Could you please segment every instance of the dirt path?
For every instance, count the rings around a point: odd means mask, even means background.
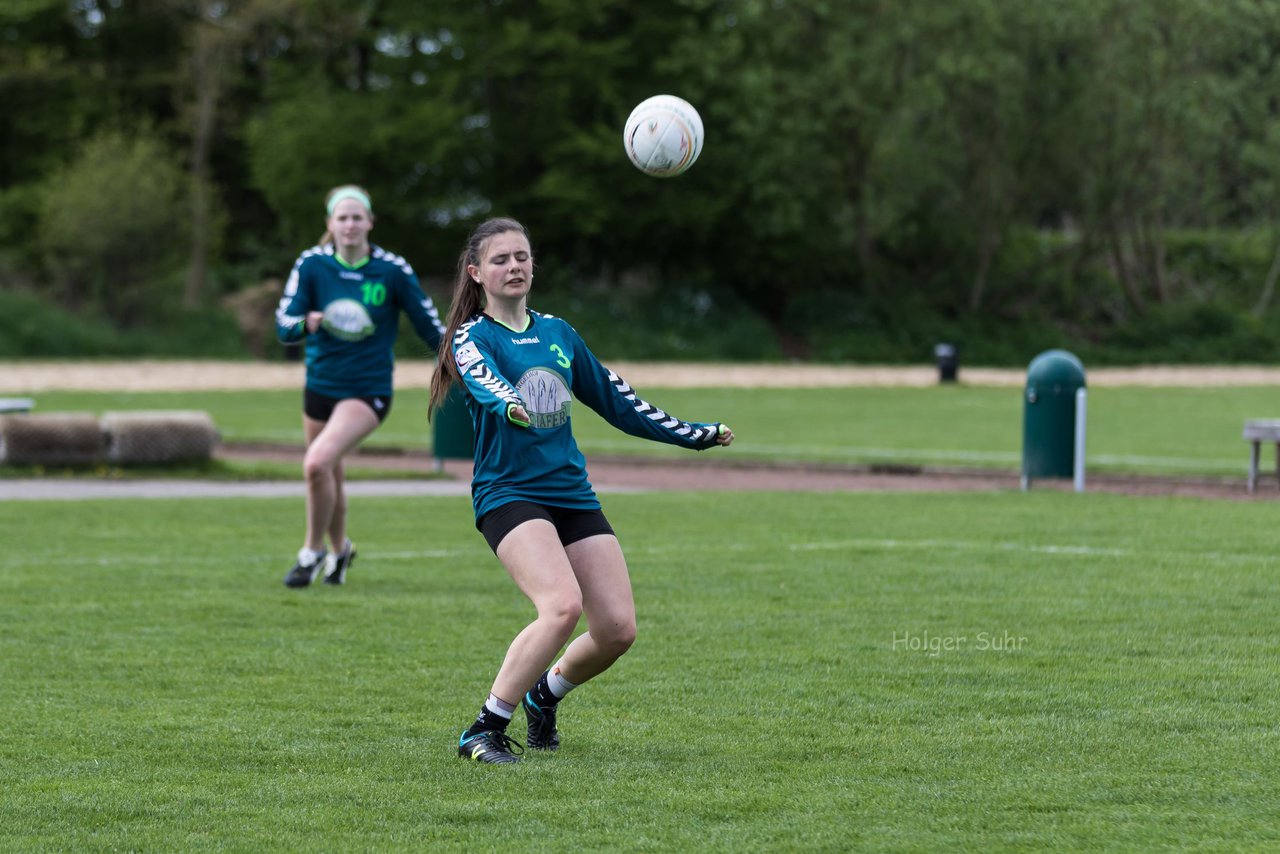
[[[1021,489],[1018,472],[901,466],[892,467],[802,464],[779,464],[708,459],[700,455],[683,462],[595,454],[587,459],[590,481],[600,490],[705,490],[966,492]],[[1254,495],[1247,493],[1244,478],[1167,477],[1099,474],[1087,477],[1087,491],[1146,496],[1185,496],[1250,501],[1280,499],[1280,486],[1262,483]],[[426,452],[388,453],[360,450],[348,459],[354,465],[427,473],[436,472],[436,461]],[[301,449],[282,446],[241,444],[221,447],[219,453],[224,459],[290,461],[301,465]],[[445,460],[444,473],[463,484],[470,480],[471,463],[463,460]],[[1070,480],[1043,480],[1031,484],[1034,490],[1071,491]]]

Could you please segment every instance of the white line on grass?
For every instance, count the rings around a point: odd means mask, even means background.
[[[1085,545],[926,539],[912,540],[885,538],[854,538],[839,540],[775,544],[793,552],[872,550],[956,551],[1029,553],[1092,558],[1179,559],[1194,558],[1217,564],[1225,562],[1275,564],[1280,556],[1270,553],[1240,553],[1172,551],[1099,547]],[[81,557],[51,552],[36,555],[28,554],[0,559],[0,568],[51,565],[97,566],[102,567],[172,565],[176,559],[170,556],[144,555],[122,555],[114,557]],[[473,549],[442,549],[360,552],[363,561],[411,561],[425,559],[487,558],[487,552],[479,545]],[[688,545],[627,548],[631,556],[660,556],[673,553],[688,554],[692,551],[705,552],[757,552],[766,548],[759,543],[737,543],[724,546],[692,546]],[[223,565],[230,559],[224,556],[183,557],[178,562],[190,565]],[[240,563],[274,565],[280,562],[279,556],[259,555],[234,558]]]
[[[291,498],[305,496],[305,484],[300,480],[292,481],[125,480],[114,481],[83,479],[0,479],[0,500],[73,500],[125,498],[138,499],[247,498]],[[349,480],[344,484],[347,494],[354,496],[430,497],[435,496],[462,496],[470,494],[470,483],[463,481],[427,480],[407,480]]]
[[[1273,564],[1280,563],[1280,555],[1267,552],[1252,553],[1196,552],[1184,550],[1172,551],[1091,546],[1086,544],[1064,544],[998,541],[943,540],[933,539],[852,538],[839,540],[790,543],[738,543],[722,546],[675,545],[671,546],[627,548],[628,555],[658,556],[675,553],[758,552],[774,547],[794,552],[871,550],[964,551],[976,553],[992,552],[1045,554],[1076,558],[1122,558],[1140,560],[1182,560],[1192,558],[1219,564],[1224,562]]]
[[[37,555],[28,554],[0,560],[0,568],[14,568],[45,565],[110,567],[125,566],[165,566],[180,563],[186,565],[224,565],[229,562],[273,565],[281,563],[281,556],[255,555],[230,558],[225,555],[175,558],[171,556],[141,555],[121,555],[112,557],[72,556],[55,553],[45,553]],[[372,561],[409,561],[423,559],[452,559],[482,556],[487,552],[479,545],[475,550],[438,550],[375,552],[360,551],[361,562]],[[290,560],[290,554],[284,553],[284,561]]]
[[[1069,544],[1044,544],[1003,541],[927,540],[908,540],[864,538],[821,542],[795,543],[786,546],[790,551],[834,551],[858,549],[901,549],[924,550],[949,549],[976,552],[1004,552],[1058,555],[1073,557],[1113,557],[1149,560],[1156,559],[1179,559],[1194,558],[1213,563],[1229,562],[1270,564],[1280,561],[1280,556],[1268,552],[1254,553],[1196,552],[1184,550],[1174,551],[1104,547]]]
[[[1238,459],[1206,459],[1114,454],[1095,454],[1087,456],[1088,462],[1112,465],[1130,465],[1142,467],[1175,467],[1212,471],[1235,468],[1247,472],[1247,464]]]
[[[792,544],[788,547],[793,551],[837,550],[864,548],[883,549],[944,549],[978,551],[1004,551],[1085,556],[1128,557],[1137,554],[1132,549],[1102,548],[1083,545],[1066,545],[1002,542],[987,542],[952,540],[907,540],[866,538],[835,541]]]

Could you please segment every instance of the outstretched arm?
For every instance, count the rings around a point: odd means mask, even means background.
[[[580,339],[576,338],[574,345],[573,391],[576,397],[617,428],[631,435],[652,440],[701,450],[718,445],[727,446],[733,441],[733,432],[725,425],[718,423],[686,422],[641,399],[630,385],[613,371],[602,365]]]
[[[435,352],[439,352],[445,330],[434,302],[423,291],[415,274],[409,273],[402,279],[399,301],[419,338]]]

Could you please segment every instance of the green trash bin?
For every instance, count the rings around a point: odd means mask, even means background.
[[[466,402],[467,393],[457,382],[451,385],[444,401],[432,415],[433,435],[433,453],[437,470],[443,469],[443,459],[473,459],[475,439],[473,421]]]
[[[1022,489],[1027,489],[1034,478],[1074,478],[1076,491],[1083,491],[1085,406],[1086,402],[1086,384],[1084,366],[1075,355],[1065,350],[1053,349],[1037,355],[1029,364],[1023,400],[1024,409],[1022,472]]]

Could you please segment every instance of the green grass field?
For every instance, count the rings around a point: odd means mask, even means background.
[[[706,493],[605,495],[631,565],[640,616],[640,640],[613,670],[568,697],[561,712],[563,750],[510,767],[476,767],[454,757],[456,736],[480,705],[508,640],[532,614],[473,528],[467,499],[363,499],[351,507],[361,553],[348,586],[289,591],[280,584],[302,522],[300,499],[0,503],[0,717],[0,850],[530,850],[725,851],[1260,850],[1280,847],[1276,604],[1280,580],[1272,505],[1047,492],[951,495]]]
[[[880,463],[956,466],[1017,470],[1021,464],[1023,403],[1019,389],[952,386],[929,388],[852,388],[823,390],[641,389],[644,398],[687,420],[727,421],[739,436],[730,453],[735,458],[857,464]],[[1241,438],[1242,423],[1249,418],[1280,417],[1280,401],[1272,388],[1106,388],[1090,390],[1087,458],[1090,470],[1243,476],[1247,469],[1248,447]],[[38,411],[134,409],[202,409],[210,412],[227,441],[302,442],[299,391],[118,394],[53,392],[38,395]],[[425,391],[409,390],[398,393],[391,415],[366,446],[430,449],[433,431],[427,421]],[[659,455],[682,454],[680,449],[638,441],[607,426],[583,405],[574,408],[576,436],[586,453]]]

